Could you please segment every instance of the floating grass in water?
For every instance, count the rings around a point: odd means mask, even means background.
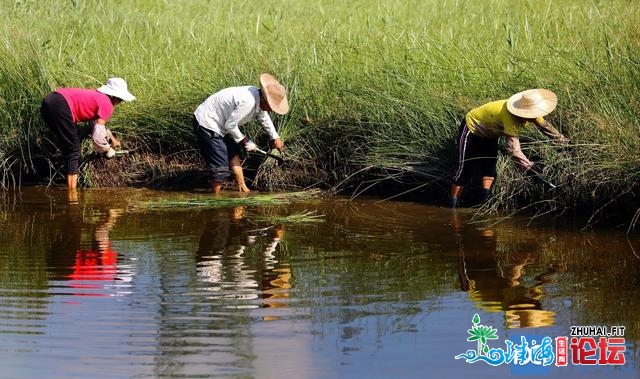
[[[304,191],[284,193],[260,194],[237,197],[230,197],[206,195],[174,198],[166,198],[142,202],[138,204],[133,204],[132,208],[141,210],[164,209],[181,209],[204,208],[215,208],[222,207],[245,206],[278,205],[284,205],[296,200],[307,199],[318,196],[320,191],[314,190],[310,191]]]
[[[324,215],[319,214],[315,211],[310,211],[306,210],[287,215],[273,215],[269,216],[263,215],[253,218],[256,221],[265,221],[271,224],[298,223],[308,223],[319,222],[324,221]]]

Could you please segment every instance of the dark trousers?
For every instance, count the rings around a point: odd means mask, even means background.
[[[192,126],[196,135],[201,154],[211,175],[213,181],[223,183],[227,181],[231,174],[229,167],[230,158],[240,154],[241,150],[239,144],[234,142],[229,136],[222,137],[202,127],[194,116],[192,120]]]
[[[80,161],[80,145],[81,141],[77,127],[73,121],[71,111],[67,102],[63,96],[56,92],[50,92],[44,99],[41,105],[41,114],[43,119],[50,129],[55,133],[59,140],[61,149],[66,161],[66,174],[77,174]]]
[[[455,185],[462,186],[466,185],[475,173],[483,177],[495,177],[498,151],[498,139],[494,138],[482,138],[475,135],[468,129],[464,120],[460,126],[458,136],[458,154],[459,156],[458,167],[453,177],[453,182]]]

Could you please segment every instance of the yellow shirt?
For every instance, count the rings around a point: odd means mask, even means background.
[[[502,136],[510,136],[517,137],[526,122],[524,119],[515,116],[509,112],[506,105],[508,100],[499,100],[490,102],[469,111],[466,116],[466,124],[469,130],[475,135],[485,138],[498,138]],[[540,123],[544,122],[544,118],[540,117],[535,120]]]

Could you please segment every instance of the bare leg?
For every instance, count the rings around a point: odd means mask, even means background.
[[[494,181],[494,177],[483,177],[482,180],[482,186],[483,190],[482,197],[482,202],[486,202],[490,196],[491,189],[493,181]]]
[[[451,192],[450,194],[451,198],[459,198],[460,194],[461,194],[464,187],[453,184],[451,187]]]
[[[482,178],[482,188],[486,190],[490,190],[493,182],[494,181],[494,177],[486,177],[486,176]]]
[[[240,156],[236,155],[230,159],[230,168],[234,175],[237,183],[239,192],[250,192],[249,188],[247,187],[244,179],[243,170],[241,165]]]
[[[66,176],[67,182],[67,187],[70,189],[76,189],[77,187],[78,175],[77,173],[75,174],[67,174],[67,178]]]
[[[459,186],[455,184],[452,184],[450,193],[449,206],[451,208],[456,208],[458,204],[458,200],[461,194],[464,187],[463,186]]]

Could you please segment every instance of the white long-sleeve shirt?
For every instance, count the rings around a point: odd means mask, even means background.
[[[267,133],[271,139],[277,139],[279,136],[267,111],[263,111],[260,107],[260,92],[259,88],[252,86],[229,87],[213,94],[197,107],[194,114],[199,124],[206,129],[211,131],[223,137],[230,134],[235,142],[239,142],[244,139],[244,135],[238,127],[251,121],[255,118]]]
[[[94,150],[98,153],[102,154],[107,152],[111,146],[109,142],[113,136],[110,130],[106,128],[106,126],[97,122],[94,125],[92,135],[92,143]]]

